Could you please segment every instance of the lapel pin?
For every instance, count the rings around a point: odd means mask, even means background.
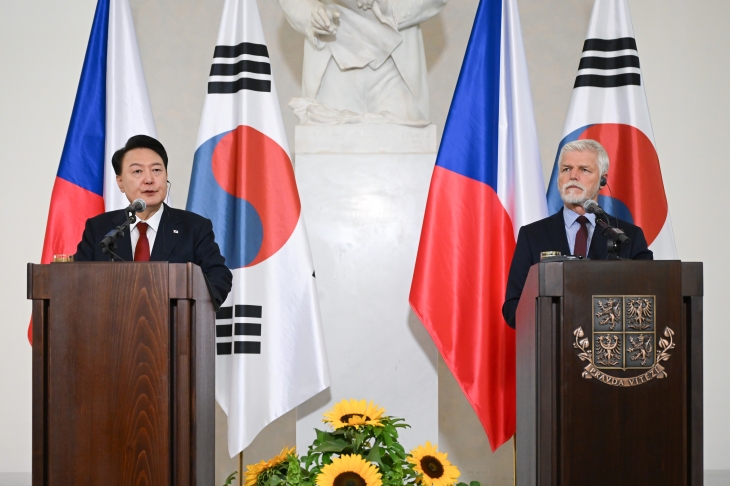
[[[173,230],[174,235],[175,234],[178,234],[178,230]]]

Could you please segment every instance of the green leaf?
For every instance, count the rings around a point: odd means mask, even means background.
[[[329,440],[323,442],[313,449],[314,452],[340,452],[348,446],[347,442],[341,439],[335,440]]]
[[[391,448],[393,452],[399,459],[404,460],[405,460],[407,456],[404,449],[401,444],[397,443],[393,443],[392,447]]]
[[[316,440],[321,442],[322,441],[326,440],[326,436],[329,434],[327,432],[317,429],[315,429],[316,435],[317,435],[317,439]]]
[[[230,486],[235,479],[235,478],[238,473],[238,471],[234,471],[226,478],[226,482],[222,485],[225,486]]]
[[[380,448],[378,447],[373,447],[370,451],[366,458],[367,462],[375,462],[381,465],[382,461],[380,453]]]
[[[392,447],[394,442],[392,436],[388,434],[384,434],[383,437],[384,442],[387,447]]]
[[[359,433],[355,435],[355,439],[354,448],[356,450],[360,449],[368,434],[364,433]]]
[[[481,486],[480,482],[478,481],[471,481],[469,485],[470,486]]]
[[[301,485],[302,471],[299,459],[295,455],[290,455],[287,460],[288,466],[286,473],[286,482],[288,486],[296,486]]]

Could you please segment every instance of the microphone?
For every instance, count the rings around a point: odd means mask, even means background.
[[[135,213],[145,211],[146,207],[146,203],[142,198],[135,199],[124,211],[127,215],[127,219],[123,224],[108,232],[102,240],[99,245],[103,253],[110,255],[112,261],[123,261],[123,259],[116,254],[116,240],[121,236],[123,236],[125,229],[135,222],[136,218]]]
[[[629,242],[630,240],[620,228],[610,226],[610,221],[607,214],[598,204],[595,200],[590,199],[583,202],[583,208],[587,213],[596,214],[596,223],[600,224],[603,228],[602,234],[610,238],[609,247],[609,253],[611,253],[617,258],[620,251],[621,244]],[[602,221],[601,217],[605,217],[606,221]]]
[[[125,211],[129,213],[133,213],[142,212],[146,210],[146,203],[143,199],[139,198],[133,201],[125,210]]]
[[[583,203],[583,207],[586,212],[592,214],[596,214],[600,216],[602,215],[604,216],[606,215],[605,211],[601,208],[595,200],[589,199]]]

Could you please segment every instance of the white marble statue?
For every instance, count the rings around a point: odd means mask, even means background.
[[[303,125],[355,123],[393,123],[425,127],[429,122],[429,98],[425,55],[420,23],[438,14],[448,0],[278,0],[290,24],[306,37],[303,64],[303,98],[293,98],[290,104]]]

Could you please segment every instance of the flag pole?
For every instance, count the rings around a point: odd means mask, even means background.
[[[238,458],[238,462],[239,478],[238,482],[239,486],[244,484],[243,473],[243,455],[244,451],[243,450],[239,453]]]
[[[514,486],[516,486],[516,473],[517,469],[516,462],[516,433],[513,437],[513,482]]]

